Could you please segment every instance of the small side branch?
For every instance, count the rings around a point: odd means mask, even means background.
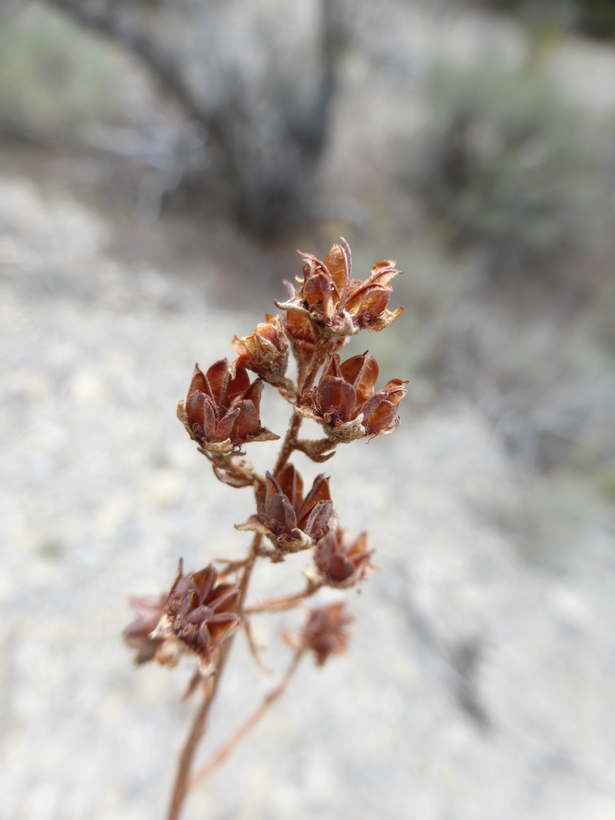
[[[214,755],[190,780],[189,789],[193,788],[208,777],[210,773],[226,760],[245,736],[251,731],[265,714],[273,703],[283,695],[298,666],[306,648],[302,648],[297,650],[286,672],[279,685],[265,696],[262,702],[259,706]]]
[[[87,7],[85,3],[72,0],[48,0],[48,3],[63,12],[81,26],[119,43],[139,58],[153,74],[165,90],[177,99],[194,119],[210,127],[211,120],[196,102],[189,90],[179,68],[173,59],[161,53],[152,41],[132,26],[127,24],[118,17],[110,13]]]
[[[167,820],[179,820],[183,805],[189,789],[190,771],[195,753],[202,738],[205,733],[209,711],[217,690],[235,637],[236,632],[223,645],[216,670],[213,678],[208,678],[205,684],[203,701],[194,719],[191,730],[181,754],[173,793],[168,813]],[[257,532],[254,537],[241,579],[239,586],[240,594],[238,609],[239,617],[243,615],[245,600],[252,571],[262,538]]]
[[[295,607],[303,600],[311,596],[321,588],[322,584],[319,583],[309,582],[305,589],[300,592],[291,595],[267,599],[263,601],[245,609],[245,613],[248,615],[266,612],[279,612],[286,611]]]

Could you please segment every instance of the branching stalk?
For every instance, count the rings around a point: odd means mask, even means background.
[[[302,647],[296,651],[286,672],[279,685],[265,696],[261,704],[236,731],[229,739],[214,755],[191,779],[188,787],[192,788],[207,778],[209,774],[226,760],[245,736],[251,731],[266,713],[273,703],[283,695],[299,664],[306,648]]]
[[[236,632],[226,642],[221,648],[217,668],[213,678],[209,678],[205,688],[203,701],[196,714],[188,737],[181,754],[174,788],[168,815],[168,820],[178,820],[189,788],[190,772],[195,753],[206,729],[207,718],[226,665],[227,660]],[[239,586],[240,594],[238,613],[242,614],[253,567],[255,563],[258,548],[263,536],[256,532],[251,546],[249,558],[245,566]]]
[[[309,583],[305,589],[297,593],[285,596],[270,598],[245,609],[246,615],[268,612],[276,613],[291,609],[298,605],[301,601],[311,596],[321,588],[322,584],[318,583]]]

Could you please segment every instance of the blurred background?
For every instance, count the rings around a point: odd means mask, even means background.
[[[190,570],[245,550],[245,537],[232,528],[252,512],[251,494],[219,485],[174,416],[194,368],[231,355],[230,337],[250,333],[299,269],[296,248],[323,256],[341,233],[353,248],[355,277],[365,278],[376,259],[395,258],[405,275],[396,279],[393,303],[407,310],[387,332],[353,339],[347,353],[374,352],[383,377],[410,380],[396,436],[342,448],[327,466],[341,522],[355,534],[367,527],[381,572],[347,601],[358,622],[350,653],[317,671],[307,662],[287,694],[231,760],[191,797],[186,816],[228,820],[387,820],[527,820],[615,820],[615,42],[615,4],[609,0],[284,0],[0,0],[0,331],[2,374],[0,490],[0,820],[162,819],[194,703],[179,702],[191,669],[134,668],[119,635],[130,618],[126,595],[168,590],[180,554]],[[274,683],[287,658],[275,616],[254,624],[274,676],[260,674],[239,637],[202,754],[211,753]],[[300,589],[304,555],[258,570],[253,599]],[[288,409],[266,395],[262,422],[283,435]],[[264,470],[276,450],[254,444],[248,455]],[[296,464],[310,479],[318,471],[300,456]]]

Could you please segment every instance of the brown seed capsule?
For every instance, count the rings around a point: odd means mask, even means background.
[[[362,532],[354,541],[350,541],[346,530],[339,528],[325,536],[318,542],[314,555],[315,565],[305,572],[309,579],[315,582],[338,588],[347,588],[367,579],[377,569],[369,562],[374,551],[367,548],[367,532]]]
[[[308,619],[300,634],[300,644],[315,653],[317,665],[322,666],[331,654],[343,654],[347,649],[350,636],[347,628],[356,620],[347,612],[344,603],[337,603],[309,611]]]
[[[163,639],[151,639],[151,634],[157,626],[164,609],[167,598],[166,594],[154,596],[129,596],[129,606],[136,615],[136,619],[127,626],[123,633],[124,641],[132,648],[138,650],[134,661],[139,665],[155,658],[155,654]]]
[[[313,419],[322,425],[328,438],[337,443],[347,442],[366,436],[385,435],[394,432],[400,424],[400,419],[395,420],[399,404],[407,392],[403,387],[407,382],[397,379],[389,381],[381,391],[373,393],[379,370],[375,358],[366,353],[351,358],[340,364],[340,358],[336,353],[331,357],[317,387],[303,396],[303,403],[296,408],[299,414]]]
[[[284,376],[288,365],[289,347],[280,317],[268,314],[266,323],[259,324],[252,335],[241,338],[235,336],[232,342],[233,348],[238,356],[235,368],[243,367],[253,371],[265,381],[274,384],[279,383]]]
[[[191,436],[203,449],[215,454],[228,454],[248,442],[272,440],[280,438],[260,425],[260,399],[264,383],[258,379],[251,384],[245,367],[236,367],[233,375],[227,359],[217,362],[208,369],[206,374],[196,365],[186,402],[179,402],[177,413]]]
[[[217,583],[218,573],[212,564],[198,572],[183,575],[183,563],[180,559],[177,576],[166,600],[163,613],[152,637],[161,641],[155,657],[161,664],[174,665],[183,653],[192,652],[198,657],[203,671],[209,671],[212,653],[240,625],[240,619],[237,611],[240,593],[236,585],[231,583]]]
[[[250,517],[246,523],[236,526],[238,530],[256,531],[268,536],[277,551],[282,553],[295,552],[310,548],[321,538],[335,526],[336,519],[329,489],[328,479],[321,475],[317,476],[309,493],[303,499],[303,480],[300,474],[292,464],[287,464],[275,479],[269,472],[266,476],[266,486],[260,486],[257,491],[257,514]]]
[[[341,244],[333,246],[322,262],[311,254],[301,254],[303,261],[303,279],[299,280],[301,287],[298,293],[292,284],[286,282],[290,298],[285,302],[275,304],[281,309],[304,316],[322,330],[327,329],[330,334],[342,336],[354,335],[363,329],[377,332],[384,329],[401,315],[403,307],[391,312],[387,308],[392,290],[390,280],[401,272],[396,270],[392,261],[384,260],[375,264],[368,279],[364,281],[353,279],[351,253],[347,242],[341,237]]]

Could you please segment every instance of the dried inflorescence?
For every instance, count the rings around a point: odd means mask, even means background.
[[[322,666],[331,655],[337,655],[346,652],[350,636],[349,627],[356,621],[347,611],[344,603],[336,603],[309,611],[308,619],[298,638],[298,644],[315,653],[317,665]]]
[[[317,584],[340,588],[348,588],[367,579],[376,569],[371,563],[371,557],[374,551],[368,549],[367,544],[368,533],[364,530],[353,542],[349,539],[347,530],[339,528],[328,534],[319,541],[314,553],[314,566],[309,568],[305,573],[310,580]]]
[[[324,334],[345,336],[354,335],[363,329],[377,332],[383,330],[401,315],[403,307],[391,312],[387,308],[392,290],[390,281],[401,272],[396,270],[392,261],[384,260],[375,264],[367,281],[352,279],[352,265],[350,248],[343,238],[340,245],[334,245],[322,262],[311,254],[301,254],[303,261],[303,279],[297,279],[301,287],[298,293],[292,284],[287,283],[289,298],[286,302],[276,303],[279,308],[303,316],[311,322],[317,336]]]
[[[341,361],[339,351],[350,337],[364,330],[380,332],[397,319],[403,309],[388,310],[392,280],[399,272],[388,259],[375,264],[366,280],[353,279],[350,249],[342,238],[321,262],[311,254],[302,253],[303,273],[298,291],[290,284],[288,301],[276,303],[283,316],[268,314],[251,335],[231,339],[237,360],[221,359],[204,372],[196,365],[185,402],[178,404],[178,416],[212,466],[217,479],[234,488],[253,488],[257,511],[236,529],[254,533],[246,558],[226,561],[220,573],[211,563],[200,571],[184,574],[182,563],[168,595],[132,598],[129,602],[137,617],[124,632],[125,641],[135,650],[138,664],[154,659],[170,667],[186,656],[197,665],[188,692],[201,688],[204,700],[181,758],[168,820],[177,820],[188,789],[191,763],[235,635],[241,627],[257,660],[259,655],[252,636],[251,619],[260,613],[290,610],[324,587],[342,590],[364,582],[375,570],[365,531],[353,540],[339,527],[328,476],[318,474],[304,497],[304,480],[291,460],[295,452],[318,464],[333,457],[338,443],[390,434],[399,427],[398,409],[407,383],[396,377],[376,391],[379,369],[375,358],[366,352]],[[290,640],[294,657],[279,685],[265,697],[263,703],[201,772],[201,778],[226,757],[232,748],[285,690],[303,655],[313,651],[318,665],[347,649],[352,619],[341,602],[307,611],[306,625]],[[254,565],[263,556],[277,563],[297,552],[312,550],[312,560],[303,590],[246,606],[246,598]],[[274,467],[262,477],[245,458],[244,445],[280,438],[261,424],[261,397],[265,383],[273,386],[292,407],[290,422]],[[325,433],[320,439],[300,439],[298,433],[305,417],[316,421]],[[291,351],[298,367],[295,382],[286,375]],[[248,370],[257,376],[251,383]]]
[[[292,464],[287,464],[276,478],[267,472],[265,487],[259,486],[256,494],[257,514],[250,517],[246,523],[235,526],[240,530],[257,532],[267,536],[276,550],[275,557],[282,558],[284,553],[295,552],[311,548],[335,526],[336,519],[329,489],[329,479],[322,474],[317,476],[309,493],[303,498],[304,483],[300,474]]]
[[[152,634],[153,639],[160,641],[155,657],[161,664],[174,666],[180,657],[188,652],[196,656],[203,671],[208,672],[211,667],[212,654],[232,633],[241,624],[238,609],[240,593],[236,585],[231,583],[217,583],[218,574],[212,563],[201,571],[183,574],[183,563],[180,559],[177,576],[166,600],[161,618]]]
[[[245,367],[235,367],[232,373],[227,359],[223,359],[212,365],[204,374],[197,364],[185,403],[179,402],[177,414],[191,436],[203,449],[214,455],[227,455],[249,442],[275,440],[277,436],[260,425],[260,399],[263,387],[262,381],[258,379],[251,384]]]
[[[327,436],[332,442],[343,443],[367,436],[386,435],[395,431],[401,422],[395,418],[400,403],[407,392],[403,386],[408,383],[398,379],[390,380],[383,389],[375,393],[374,388],[380,371],[375,358],[364,353],[353,357],[341,363],[338,354],[332,355],[316,389],[308,391],[304,395],[301,404],[296,407],[296,412],[321,424]]]
[[[252,371],[265,381],[273,385],[278,385],[282,383],[287,369],[289,357],[289,346],[280,317],[267,314],[265,323],[259,324],[254,333],[246,337],[241,338],[234,336],[232,342],[233,349],[239,355],[234,367],[242,367]]]

